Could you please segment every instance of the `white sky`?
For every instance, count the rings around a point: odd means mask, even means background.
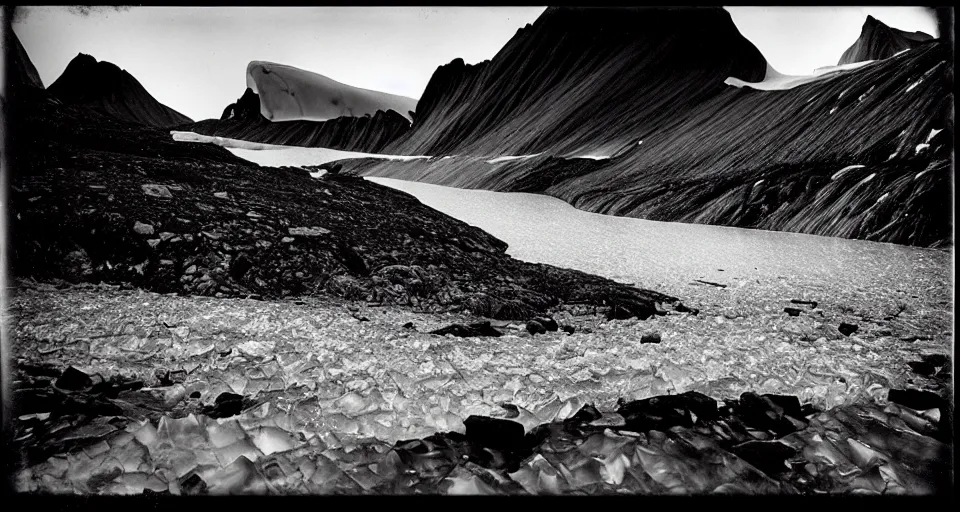
[[[236,100],[245,90],[245,69],[250,60],[273,61],[313,71],[350,85],[418,98],[437,67],[459,57],[472,64],[492,57],[525,24],[534,22],[545,7],[528,7],[136,7],[126,11],[96,8],[86,16],[63,6],[28,7],[13,24],[17,34],[36,67],[45,86],[49,86],[79,52],[112,62],[132,73],[157,100],[196,120],[219,117],[226,105]],[[868,13],[899,30],[920,30],[937,37],[936,20],[929,10],[917,7],[728,7],[741,32],[756,45],[778,71],[788,74],[809,74],[814,68],[836,64],[844,50],[856,40]]]

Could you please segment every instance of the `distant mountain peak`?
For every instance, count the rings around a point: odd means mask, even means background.
[[[837,65],[841,65],[872,60],[879,60],[891,57],[903,51],[908,50],[934,39],[928,34],[919,31],[913,32],[907,32],[889,26],[871,15],[868,15],[862,27],[860,35],[856,41],[844,52]]]
[[[68,64],[63,73],[49,86],[48,91],[64,103],[87,107],[120,120],[151,126],[166,128],[192,122],[189,118],[157,101],[132,75],[115,64],[107,61],[98,61],[94,56],[80,52]]]

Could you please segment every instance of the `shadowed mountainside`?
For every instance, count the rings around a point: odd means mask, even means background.
[[[912,49],[934,38],[924,32],[907,32],[890,27],[873,17],[869,15],[863,26],[859,38],[843,54],[838,63],[840,65],[871,60],[877,60],[889,58],[902,51]]]
[[[402,154],[452,154],[449,158],[403,162],[346,161],[347,169],[359,174],[414,180],[465,188],[546,193],[590,212],[668,221],[691,222],[788,231],[925,246],[945,245],[951,240],[950,187],[953,131],[951,50],[945,42],[931,41],[903,54],[784,90],[763,91],[722,85],[725,78],[699,71],[650,67],[627,88],[638,99],[650,91],[652,100],[620,103],[619,110],[589,109],[592,120],[581,119],[576,106],[585,102],[573,91],[540,104],[546,92],[525,104],[497,104],[495,109],[480,99],[487,91],[536,89],[545,81],[528,72],[528,83],[507,78],[495,84],[490,69],[537,69],[561,77],[590,67],[578,53],[556,51],[578,27],[558,25],[552,20],[596,16],[616,25],[618,18],[630,19],[630,14],[599,10],[548,10],[532,28],[524,29],[489,63],[463,68],[455,63],[439,69],[421,100],[412,131],[386,150]],[[666,22],[676,17],[695,20],[719,16],[711,10],[641,10],[638,20],[665,20],[648,37],[625,32],[649,45],[649,54],[671,55],[667,42],[680,40],[690,31]],[[601,102],[618,94],[613,86],[596,87],[590,102]],[[540,156],[489,163],[485,155],[518,155],[543,151]],[[583,156],[615,155],[612,159],[565,159],[572,151]],[[677,72],[686,77],[681,86],[664,87]],[[560,126],[578,126],[567,139],[556,134]],[[594,81],[564,81],[572,88],[593,87]],[[629,131],[625,120],[650,109]],[[690,102],[691,91],[707,91],[695,105]],[[533,59],[538,52],[551,54],[554,60]],[[766,69],[761,56],[753,65]]]
[[[354,151],[378,152],[410,128],[410,122],[394,110],[379,110],[373,116],[353,117],[340,117],[326,121],[295,120],[291,121],[272,122],[261,115],[260,96],[248,88],[237,102],[226,107],[220,120],[204,120],[181,128],[200,134],[231,138],[263,143],[310,147],[321,147]]]
[[[764,78],[766,59],[738,31],[729,14],[720,8],[650,9],[548,8],[534,24],[521,29],[492,60],[469,66],[459,59],[437,69],[419,101],[412,131],[387,148],[387,152],[424,155],[465,154],[501,156],[550,151],[557,154],[582,153],[610,155],[635,142],[637,133],[664,123],[722,91],[724,78],[734,76],[750,82]]]
[[[18,89],[24,87],[43,89],[43,84],[36,69],[19,39],[10,27],[6,27],[3,36],[4,45],[5,63],[6,68],[4,73],[6,84],[9,89]]]
[[[120,120],[160,128],[166,128],[193,122],[189,118],[159,102],[128,72],[109,62],[103,61],[98,62],[94,57],[80,52],[68,65],[62,74],[48,89],[51,94],[66,104],[82,106]]]

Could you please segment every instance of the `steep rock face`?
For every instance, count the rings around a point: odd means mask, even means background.
[[[859,38],[843,54],[838,63],[840,65],[864,61],[885,59],[893,56],[899,52],[912,49],[925,42],[932,40],[932,36],[922,32],[906,32],[888,26],[872,16],[868,16],[863,26]]]
[[[387,149],[404,154],[432,155],[455,153],[499,156],[549,151],[561,154],[587,151],[609,155],[637,142],[634,134],[657,127],[723,91],[723,80],[731,75],[750,82],[763,79],[767,64],[758,50],[738,32],[728,12],[718,8],[652,9],[550,8],[532,25],[522,28],[492,60],[469,66],[459,59],[439,68],[428,84],[418,105],[412,131]]]
[[[785,90],[762,90],[729,86],[692,108],[673,112],[654,130],[623,131],[614,127],[612,136],[630,136],[630,148],[607,160],[562,157],[563,153],[546,152],[538,157],[499,161],[468,155],[407,162],[345,161],[345,171],[468,188],[546,193],[591,212],[667,221],[693,222],[796,232],[926,246],[951,244],[951,167],[953,134],[951,49],[943,42],[929,42],[909,52]],[[501,143],[511,148],[515,139],[505,138]],[[421,108],[420,114],[430,117],[433,111]]]
[[[378,152],[410,128],[410,122],[394,110],[384,111],[380,110],[371,116],[353,117],[341,117],[322,122],[305,120],[295,121],[271,122],[261,114],[259,96],[249,88],[237,102],[226,107],[220,120],[204,120],[184,129],[200,134],[232,138],[263,143],[310,147],[322,147],[354,151]]]
[[[48,89],[51,94],[66,104],[83,106],[120,120],[160,128],[171,127],[193,122],[190,118],[160,103],[128,72],[109,62],[103,61],[98,62],[94,57],[80,52],[68,65],[62,74]]]
[[[13,89],[31,88],[36,89],[43,89],[44,87],[37,71],[29,56],[16,35],[12,29],[8,27],[5,31],[3,40],[6,65],[4,72],[8,88]]]
[[[355,87],[341,83],[322,75],[294,67],[270,62],[252,61],[247,66],[247,87],[260,96],[260,112],[269,121],[325,121],[345,116],[360,117],[380,111],[393,110],[408,118],[410,110],[416,110],[417,100],[402,96]]]

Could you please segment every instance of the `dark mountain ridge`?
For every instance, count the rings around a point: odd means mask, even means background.
[[[48,89],[51,94],[66,104],[82,106],[123,121],[161,128],[165,128],[193,122],[191,119],[157,101],[131,74],[112,63],[98,60],[92,56],[80,52],[68,65],[62,74]]]
[[[893,56],[899,52],[909,50],[933,39],[930,35],[919,31],[909,32],[890,27],[873,17],[868,16],[862,28],[860,36],[843,54],[838,63],[840,65],[864,61],[885,59]]]
[[[662,8],[658,9],[548,8],[535,23],[519,30],[492,60],[469,66],[459,59],[439,68],[429,82],[419,102],[412,130],[385,149],[391,153],[417,155],[465,154],[502,156],[549,151],[560,154],[588,151],[610,155],[635,142],[638,133],[668,121],[724,90],[723,81],[730,75],[750,82],[763,79],[767,63],[758,50],[739,33],[728,12],[720,8]]]
[[[248,87],[238,101],[227,106],[219,120],[205,120],[179,128],[205,135],[232,138],[261,143],[311,147],[322,147],[351,151],[378,152],[410,128],[410,122],[395,110],[379,110],[373,116],[353,117],[344,116],[326,121],[289,121],[273,122],[265,118],[261,113],[259,96]]]
[[[455,155],[451,158],[413,161],[350,161],[345,167],[355,173],[414,180],[465,188],[546,193],[591,212],[650,219],[781,230],[925,246],[951,244],[952,52],[942,41],[926,41],[907,53],[785,90],[760,90],[723,85],[724,72],[695,70],[652,66],[620,91],[610,83],[594,88],[595,80],[557,85],[565,93],[553,98],[547,90],[532,96],[523,91],[542,88],[542,76],[570,77],[587,68],[604,69],[605,65],[585,63],[580,54],[557,50],[569,36],[559,23],[536,38],[537,28],[582,11],[550,10],[530,28],[522,29],[492,61],[469,67],[458,60],[438,70],[420,101],[413,129],[385,151],[400,154]],[[691,32],[680,24],[662,23],[671,30],[654,35],[627,33],[667,56],[674,53],[664,41],[678,41]],[[758,56],[738,78],[759,82],[764,61]],[[602,108],[605,101],[629,90],[635,99],[615,109]],[[487,155],[518,155],[544,152],[539,157],[489,163]],[[723,20],[710,10],[682,11],[693,19]],[[644,11],[656,20],[681,16],[668,9]],[[571,153],[615,157],[605,160],[566,159]],[[591,15],[618,19],[620,11],[586,10]],[[584,120],[578,106],[595,105]],[[587,96],[580,95],[582,88],[595,89]],[[727,69],[741,60],[726,59]],[[498,101],[493,91],[507,91]],[[566,30],[580,30],[571,21]]]
[[[43,83],[33,63],[19,39],[9,26],[4,32],[5,66],[6,85],[10,89],[20,89],[25,88],[44,89]]]

